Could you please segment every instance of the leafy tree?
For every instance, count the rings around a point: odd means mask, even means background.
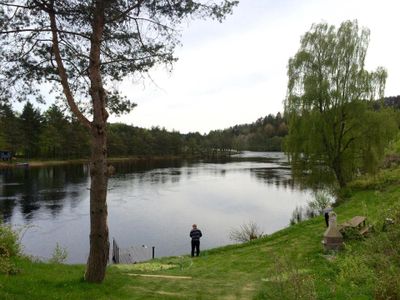
[[[90,239],[90,249],[85,278],[91,282],[102,282],[105,276],[105,271],[109,255],[109,246],[106,197],[107,193],[107,121],[109,112],[119,114],[130,110],[135,106],[115,89],[115,82],[136,72],[145,72],[159,63],[172,64],[176,59],[173,54],[176,46],[179,42],[179,24],[190,17],[222,19],[239,2],[224,0],[219,1],[167,0],[138,0],[134,1],[88,0],[10,0],[1,2],[0,11],[0,63],[2,70],[0,77],[0,99],[12,99],[11,94],[15,93],[16,98],[24,99],[27,95],[38,94],[40,85],[46,82],[52,83],[53,90],[60,92],[60,97],[66,100],[72,112],[91,134]]]
[[[185,135],[185,144],[186,152],[193,156],[197,154],[198,154],[202,153],[203,149],[202,148],[202,143],[204,139],[202,135],[198,132],[194,132],[196,133],[189,133]]]
[[[40,143],[42,150],[40,155],[47,157],[51,157],[53,158],[63,156],[65,153],[65,149],[69,147],[69,137],[67,134],[69,123],[67,119],[65,118],[63,113],[57,105],[53,104],[44,114],[44,120],[43,129],[40,138]]]
[[[18,117],[15,114],[9,104],[5,104],[0,106],[0,131],[1,147],[5,150],[9,150],[16,154],[21,148],[22,139],[21,136],[21,131]]]
[[[374,170],[383,152],[383,148],[393,135],[396,130],[396,124],[390,113],[383,109],[376,111],[372,111],[372,100],[383,98],[386,75],[386,71],[380,67],[374,72],[369,72],[364,69],[365,60],[369,39],[369,31],[364,28],[360,30],[356,21],[345,21],[338,29],[325,23],[314,24],[309,31],[302,37],[300,48],[294,57],[289,60],[288,73],[288,94],[285,104],[285,108],[289,121],[289,134],[286,140],[286,150],[289,154],[295,170],[310,170],[320,180],[324,174],[328,178],[335,178],[342,188],[356,173],[363,170]]]
[[[248,144],[248,136],[244,135],[245,134],[241,134],[236,137],[235,138],[233,144],[234,149],[238,150],[239,151],[248,150],[247,146]]]
[[[268,123],[264,126],[264,130],[267,137],[269,138],[273,136],[274,136],[275,130],[274,126],[272,124]]]
[[[31,102],[27,102],[23,108],[22,113],[20,117],[20,124],[22,133],[23,141],[22,139],[23,150],[25,157],[37,157],[39,154],[39,137],[41,132],[43,119],[41,114],[39,110],[34,108]]]
[[[89,133],[86,129],[77,119],[73,117],[70,121],[70,123],[66,131],[67,131],[66,135],[68,138],[67,144],[65,147],[66,157],[75,158],[86,158],[90,157],[90,140]]]
[[[129,155],[126,143],[124,139],[124,133],[128,127],[127,125],[123,124],[110,124],[108,127],[108,146],[107,144],[108,151],[110,156],[120,156],[118,155],[124,156]]]
[[[281,137],[283,137],[287,135],[288,133],[288,127],[287,125],[283,120],[279,125],[277,129],[277,135]]]

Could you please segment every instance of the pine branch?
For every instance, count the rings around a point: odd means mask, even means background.
[[[68,76],[64,66],[59,47],[58,32],[56,21],[55,14],[51,12],[49,12],[51,27],[53,45],[52,49],[55,56],[55,61],[56,59],[59,74],[65,95],[68,103],[70,107],[73,112],[77,117],[82,124],[89,129],[91,129],[91,124],[89,120],[85,117],[78,107],[72,94],[68,81]]]

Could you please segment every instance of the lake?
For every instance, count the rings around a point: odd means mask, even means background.
[[[228,238],[231,230],[251,221],[256,223],[264,234],[269,234],[288,226],[292,213],[296,206],[303,206],[312,198],[309,191],[301,189],[293,182],[286,158],[282,153],[245,152],[228,160],[211,161],[205,160],[196,161],[172,160],[113,163],[117,171],[109,180],[108,200],[110,240],[114,237],[122,248],[141,245],[155,246],[156,257],[175,255],[188,254],[190,250],[189,232],[192,224],[196,223],[203,233],[201,248],[205,249],[235,243]],[[74,164],[75,165],[0,170],[0,209],[3,220],[23,230],[22,242],[25,253],[44,259],[50,258],[57,244],[66,248],[68,253],[67,263],[85,263],[89,250],[89,190],[90,182],[88,165]]]

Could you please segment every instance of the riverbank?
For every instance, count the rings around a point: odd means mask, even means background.
[[[11,162],[0,162],[0,168],[13,168],[22,166],[24,164],[30,167],[42,167],[62,165],[77,164],[88,164],[90,161],[89,157],[85,159],[79,159],[57,160],[34,160],[18,159]],[[131,157],[114,157],[108,158],[108,163],[129,161],[130,162],[140,161],[155,160],[153,161],[162,160],[168,160],[183,159],[179,156],[133,156]]]
[[[235,151],[212,153],[203,157],[198,155],[142,155],[138,156],[118,157],[111,157],[107,158],[107,163],[128,162],[152,161],[173,160],[188,159],[211,158],[216,159],[229,157],[236,154],[238,154],[241,152]],[[13,160],[9,162],[4,161],[0,161],[0,169],[12,168],[19,167],[42,167],[62,165],[75,164],[88,164],[91,160],[88,158],[76,159],[54,160],[49,160],[29,159],[19,158]]]
[[[82,282],[85,265],[63,265],[31,262],[25,259],[17,259],[16,263],[21,272],[16,275],[0,275],[0,298],[5,299],[174,299],[369,299],[377,298],[385,300],[390,292],[395,296],[400,270],[398,260],[390,261],[391,255],[399,255],[399,239],[393,239],[393,247],[387,244],[397,231],[382,231],[382,223],[385,217],[395,218],[400,195],[400,169],[385,171],[374,177],[367,177],[352,183],[343,193],[346,199],[335,208],[340,223],[356,215],[365,215],[376,230],[365,239],[353,238],[346,240],[346,249],[338,253],[323,253],[321,241],[325,228],[323,217],[318,217],[305,221],[249,243],[218,248],[203,252],[199,258],[192,259],[186,256],[157,259],[147,264],[109,266],[105,283],[99,285]],[[387,249],[382,256],[379,250],[382,245]]]

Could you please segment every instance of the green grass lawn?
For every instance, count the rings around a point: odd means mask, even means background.
[[[373,284],[360,274],[360,281],[357,285],[357,274],[353,274],[354,281],[342,281],[351,275],[343,275],[344,270],[350,270],[348,257],[357,257],[358,253],[363,253],[365,243],[375,235],[364,240],[355,240],[346,241],[346,249],[338,253],[324,253],[321,242],[325,227],[323,217],[317,217],[289,227],[269,236],[245,244],[233,245],[202,252],[201,256],[193,259],[187,256],[179,257],[161,258],[146,264],[110,266],[107,271],[107,276],[103,284],[88,284],[82,280],[85,266],[38,263],[33,263],[25,259],[17,259],[16,263],[20,271],[17,275],[0,275],[0,299],[282,299],[374,299]],[[362,180],[353,184],[347,192],[349,198],[335,208],[340,223],[356,215],[366,215],[370,224],[378,224],[387,210],[400,200],[400,188],[398,184],[400,170],[394,170],[373,179]],[[166,277],[141,277],[134,274],[163,275]],[[185,276],[190,278],[180,278],[171,276]]]

